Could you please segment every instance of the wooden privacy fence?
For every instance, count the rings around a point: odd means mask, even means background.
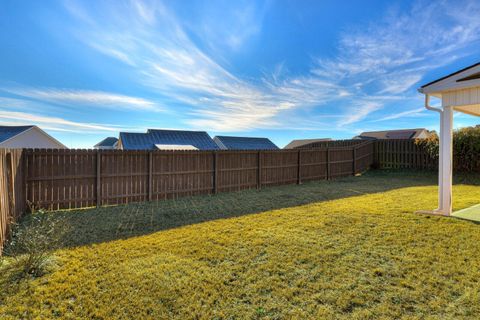
[[[26,199],[36,207],[52,210],[61,209],[68,209],[166,199],[190,195],[208,194],[277,185],[301,183],[305,181],[328,179],[351,175],[368,169],[373,160],[373,144],[370,142],[354,146],[320,149],[245,151],[129,151],[24,149],[25,191]]]
[[[395,139],[387,139],[383,140],[370,140],[374,147],[375,161],[380,168],[389,169],[438,169],[438,159],[431,156],[423,146],[415,143],[415,140]],[[352,146],[359,146],[365,144],[365,140],[352,139],[350,140],[338,140],[314,142],[304,146],[299,147],[296,149],[326,148]]]
[[[22,150],[18,150],[0,149],[0,255],[1,255],[4,243],[9,233],[9,227],[25,210],[25,202],[23,188],[23,174],[22,165],[23,161],[22,154]]]
[[[416,144],[414,140],[377,140],[374,142],[375,152],[375,161],[379,166],[380,168],[391,169],[428,169],[433,170],[438,168],[438,160],[432,157],[423,146]]]

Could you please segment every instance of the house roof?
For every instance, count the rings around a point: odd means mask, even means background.
[[[419,128],[415,129],[409,129],[393,130],[379,131],[363,132],[357,137],[361,139],[414,139],[419,137],[422,133],[429,132],[424,128]]]
[[[234,150],[266,150],[279,149],[272,141],[267,138],[249,137],[222,136],[217,136],[213,139],[221,149]]]
[[[33,125],[28,125],[30,126],[0,126],[0,143],[12,138],[17,135],[34,127]]]
[[[156,145],[190,145],[200,150],[217,150],[218,146],[214,142],[207,132],[203,131],[194,131],[168,130],[150,129],[145,133],[138,133],[120,132],[120,139],[124,150],[145,150],[156,149]]]
[[[117,143],[118,139],[114,137],[107,137],[95,145],[94,147],[113,147]]]
[[[297,139],[293,140],[288,144],[283,148],[285,149],[293,149],[309,144],[319,142],[332,141],[332,139],[330,138],[322,138],[318,139]]]

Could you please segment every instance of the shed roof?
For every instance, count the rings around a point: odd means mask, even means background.
[[[226,150],[268,150],[279,149],[272,141],[267,138],[255,137],[247,137],[225,136],[215,136],[214,140],[220,148]]]
[[[0,126],[0,143],[12,138],[17,135],[21,133],[34,127],[33,125],[30,125],[26,126]]]
[[[113,147],[117,143],[118,139],[115,137],[107,137],[95,145],[94,147]]]
[[[156,145],[190,145],[200,150],[217,150],[218,146],[214,142],[207,132],[203,131],[166,130],[154,129],[150,129],[145,133],[138,133],[120,132],[120,138],[123,148],[127,150],[147,150],[156,149]]]
[[[415,129],[409,129],[391,130],[379,131],[363,132],[357,137],[361,139],[369,139],[367,140],[376,139],[414,139],[419,138],[422,133],[428,134],[430,132],[424,128],[417,128]]]
[[[332,140],[331,138],[320,138],[318,139],[297,139],[293,140],[283,148],[286,149],[293,149],[309,144],[319,142],[333,141]]]

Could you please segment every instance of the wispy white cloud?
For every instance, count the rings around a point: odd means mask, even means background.
[[[478,42],[480,38],[480,20],[471,18],[480,16],[480,4],[475,1],[465,1],[460,4],[447,1],[426,2],[420,1],[407,12],[390,11],[384,20],[345,31],[339,40],[338,55],[334,58],[313,60],[311,70],[304,74],[289,74],[285,63],[272,72],[258,79],[244,79],[229,72],[227,68],[209,55],[196,44],[185,30],[186,26],[161,2],[130,1],[124,6],[112,5],[102,9],[108,11],[110,19],[100,19],[86,9],[67,5],[68,10],[81,22],[76,33],[79,38],[94,49],[127,64],[137,71],[141,82],[170,98],[188,105],[191,111],[185,113],[185,123],[191,126],[216,131],[239,131],[257,128],[291,126],[289,116],[293,112],[310,108],[337,108],[336,112],[341,116],[335,123],[336,127],[352,126],[370,116],[383,117],[379,112],[393,101],[416,99],[415,87],[427,73],[434,68],[453,61],[464,54],[466,48],[473,42]],[[240,34],[229,40],[232,46],[244,43]],[[248,11],[243,12],[246,22],[256,14]],[[410,116],[409,111],[399,111],[396,117]],[[245,32],[245,38],[261,30]],[[139,102],[140,106],[150,108],[149,103]]]
[[[90,133],[95,132],[118,132],[119,128],[118,126],[90,123],[79,122],[67,120],[59,117],[53,117],[29,113],[22,112],[6,111],[0,110],[0,124],[5,125],[29,125],[33,123],[38,125],[44,129],[58,131]]]
[[[375,120],[373,121],[384,121],[397,119],[401,118],[412,117],[416,117],[425,114],[426,109],[424,107],[420,107],[412,110],[409,110],[401,112],[394,113]]]
[[[86,112],[76,112],[70,115],[70,119],[65,118],[58,115],[62,107],[53,106],[47,103],[18,98],[0,97],[0,125],[28,125],[35,124],[39,126],[43,129],[60,132],[69,132],[87,134],[104,134],[109,132],[115,136],[120,131],[146,131],[148,120],[144,121],[145,125],[135,126],[112,124],[104,122],[100,124],[96,113]],[[88,119],[96,119],[93,121],[88,121]]]
[[[79,90],[51,88],[40,88],[19,87],[15,88],[2,88],[0,90],[13,94],[24,97],[38,100],[46,102],[52,102],[77,105],[90,105],[102,108],[127,109],[137,110],[160,111],[164,110],[154,102],[141,98],[106,92],[100,91]]]
[[[340,126],[350,125],[351,124],[357,122],[366,118],[369,114],[382,108],[382,103],[373,101],[364,100],[364,101],[361,100],[356,102],[356,104],[348,108],[349,113],[342,118],[339,122]]]
[[[357,122],[371,113],[390,106],[391,101],[399,98],[409,103],[418,96],[416,88],[427,72],[450,63],[464,55],[470,45],[478,43],[480,39],[480,20],[473,21],[471,17],[480,15],[480,2],[468,1],[439,1],[433,2],[419,1],[407,12],[390,11],[383,21],[373,23],[367,26],[348,30],[342,36],[339,42],[339,55],[333,59],[319,59],[317,66],[313,72],[322,79],[335,79],[335,82],[349,88],[354,100],[363,101],[362,97],[370,97],[374,95],[383,95],[384,99],[377,99],[375,105],[366,103],[364,109],[354,103],[349,110],[354,114],[361,112],[359,116],[347,114],[341,123],[345,124]],[[382,118],[385,120],[390,120],[412,115],[410,111],[404,112],[398,111],[399,106],[396,102],[393,112],[397,112],[394,116]]]
[[[382,83],[383,89],[379,92],[382,94],[401,94],[405,92],[411,88],[423,78],[423,75],[419,73],[415,74],[410,74],[404,75],[396,74],[394,78],[388,78],[381,80],[384,82]]]
[[[223,49],[234,50],[232,51],[244,50],[249,47],[249,42],[261,33],[264,16],[270,5],[270,1],[258,2],[241,0],[233,2],[231,1],[218,2],[214,5],[201,6],[186,24],[187,29],[195,33],[205,43],[211,51],[217,53]],[[220,15],[223,19],[211,19]]]
[[[82,29],[80,38],[95,49],[114,58],[135,66],[139,72],[143,83],[158,90],[168,96],[191,105],[190,118],[184,121],[191,126],[217,131],[235,131],[246,130],[260,127],[281,125],[275,118],[284,111],[326,102],[336,96],[345,96],[346,90],[334,84],[315,78],[311,75],[285,79],[261,79],[255,83],[240,78],[232,74],[197,47],[187,35],[173,13],[157,2],[156,7],[155,29],[150,28],[153,18],[145,18],[138,10],[139,2],[135,2],[131,10],[124,11],[125,19],[110,21],[105,25],[97,25]],[[126,25],[122,21],[136,22]],[[117,10],[112,6],[111,11]]]

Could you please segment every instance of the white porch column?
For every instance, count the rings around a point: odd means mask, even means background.
[[[442,144],[444,131],[442,125],[444,120],[444,115],[443,111],[441,112],[440,113],[440,122],[439,143],[439,153],[438,174],[438,207],[437,211],[442,211],[443,199],[443,155],[442,157],[443,146]]]
[[[450,215],[452,212],[452,179],[453,157],[453,138],[452,134],[453,128],[453,107],[444,107],[441,119],[441,126],[439,164],[439,210],[441,214]]]

